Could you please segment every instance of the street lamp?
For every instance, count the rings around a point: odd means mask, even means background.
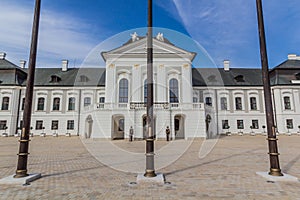
[[[263,17],[262,4],[261,0],[256,0],[257,12],[258,21],[258,25],[260,44],[260,50],[262,70],[262,75],[264,92],[265,106],[266,117],[267,127],[269,152],[270,162],[270,170],[269,175],[276,176],[284,176],[281,172],[279,161],[279,155],[278,151],[276,133],[275,131],[274,120],[272,102],[269,74],[267,53],[265,37],[264,22]]]
[[[32,102],[33,94],[34,78],[35,72],[36,58],[38,38],[39,21],[40,15],[40,8],[41,0],[36,0],[35,5],[34,19],[33,23],[32,32],[31,46],[30,51],[29,66],[27,80],[26,88],[25,103],[23,117],[23,125],[19,142],[20,142],[19,148],[17,168],[14,178],[20,178],[28,176],[27,171],[27,166],[29,142],[30,126],[31,120]]]

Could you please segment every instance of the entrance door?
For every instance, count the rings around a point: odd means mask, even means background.
[[[125,119],[123,115],[115,115],[114,117],[113,115],[112,124],[113,122],[112,127],[112,134],[111,138],[114,139],[124,139],[125,137]]]
[[[174,119],[174,127],[175,135],[175,139],[185,139],[184,126],[184,117],[181,115],[176,115]]]

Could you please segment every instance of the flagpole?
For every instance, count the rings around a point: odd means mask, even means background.
[[[257,11],[258,25],[260,45],[260,50],[262,70],[262,74],[264,93],[265,105],[266,119],[268,138],[267,137],[268,142],[270,163],[270,170],[269,175],[276,176],[284,176],[281,172],[279,161],[279,155],[278,151],[276,133],[274,123],[273,109],[272,102],[269,73],[268,61],[265,36],[264,23],[263,15],[262,2],[261,0],[256,0]]]
[[[37,49],[38,39],[39,21],[40,15],[40,10],[41,0],[36,0],[35,4],[34,21],[33,19],[32,35],[30,52],[29,65],[27,80],[26,88],[25,103],[23,117],[23,124],[22,131],[19,142],[19,148],[17,168],[14,178],[19,178],[28,176],[27,169],[28,154],[29,145],[29,141],[31,118],[32,104],[33,92],[34,80],[36,60]]]

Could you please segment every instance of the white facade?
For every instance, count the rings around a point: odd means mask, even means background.
[[[46,83],[36,83],[34,91],[31,126],[33,135],[39,135],[43,133],[50,135],[56,134],[61,135],[68,133],[85,137],[97,138],[120,139],[128,138],[130,126],[134,129],[134,139],[145,139],[145,123],[146,109],[145,105],[146,61],[145,47],[147,38],[140,38],[111,51],[101,53],[106,63],[103,84],[86,84],[91,80],[91,76],[82,71],[80,76],[73,73],[67,66],[67,62],[63,60],[63,68],[60,75],[49,70],[47,76],[52,78]],[[262,84],[251,84],[251,70],[246,71],[242,69],[237,70],[229,68],[229,61],[224,62],[226,68],[218,70],[224,80],[223,85],[210,85],[208,80],[203,84],[193,80],[201,77],[206,81],[205,70],[210,81],[216,77],[207,69],[199,69],[198,76],[192,67],[192,62],[196,54],[182,49],[160,39],[154,39],[153,43],[154,47],[154,102],[155,134],[157,139],[164,139],[166,127],[170,127],[172,139],[185,139],[199,137],[212,137],[229,132],[239,134],[261,134],[265,132],[265,111]],[[300,118],[300,86],[296,77],[294,83],[282,85],[273,84],[272,89],[274,113],[278,132],[292,134],[299,132]],[[20,131],[23,109],[23,100],[25,93],[25,84],[0,84],[0,127],[2,134],[13,135]],[[64,77],[70,77],[75,76],[73,85],[63,85]],[[5,68],[0,73],[15,73],[15,69]],[[79,76],[81,84],[74,84]],[[232,76],[235,80],[231,81],[225,80]],[[290,60],[298,60],[293,57],[289,57]],[[6,63],[5,57],[0,62]],[[0,75],[0,82],[5,79]],[[15,66],[17,71],[22,69]],[[296,70],[300,71],[300,64]]]

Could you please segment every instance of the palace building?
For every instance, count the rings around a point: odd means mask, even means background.
[[[63,135],[68,134],[91,138],[125,139],[129,137],[130,126],[134,131],[134,139],[145,139],[147,89],[146,70],[146,37],[142,37],[132,34],[132,38],[123,45],[115,49],[105,52],[98,52],[106,64],[105,68],[69,68],[67,59],[62,61],[62,67],[56,68],[37,68],[35,74],[35,82],[31,126],[33,135]],[[193,67],[193,61],[197,54],[176,46],[159,33],[153,40],[154,61],[153,66],[154,76],[154,132],[157,139],[166,137],[166,127],[170,127],[172,139],[185,139],[199,137],[211,138],[217,135],[224,134],[229,132],[239,134],[261,134],[265,132],[265,113],[261,69],[257,68],[231,68],[228,60],[224,60],[224,66],[217,68]],[[293,54],[288,56],[287,60],[270,70],[271,85],[276,129],[279,134],[285,133],[292,134],[299,132],[300,122],[300,57]],[[0,53],[0,131],[3,136],[10,136],[19,134],[22,126],[27,73],[24,60],[18,66],[8,61],[5,53]]]

